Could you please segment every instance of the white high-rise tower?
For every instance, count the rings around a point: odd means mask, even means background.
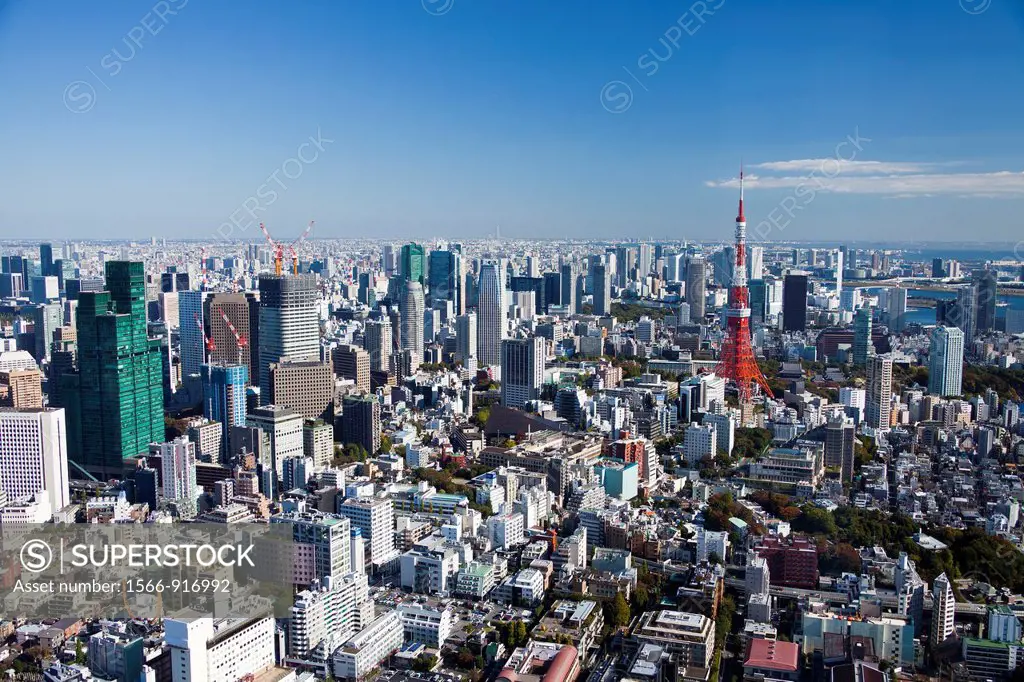
[[[961,395],[962,387],[964,346],[964,333],[957,327],[938,326],[932,332],[930,342],[928,393],[941,397]]]

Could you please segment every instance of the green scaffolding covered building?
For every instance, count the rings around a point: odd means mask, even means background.
[[[162,371],[160,340],[147,337],[144,264],[140,262],[113,261],[105,263],[106,287],[102,292],[81,292],[78,302],[77,323],[78,372],[62,376],[62,400],[67,410],[69,459],[100,479],[123,477],[123,459],[147,453],[150,442],[164,442]]]

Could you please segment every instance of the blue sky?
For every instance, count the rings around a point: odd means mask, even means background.
[[[770,239],[863,240],[1017,240],[1024,201],[1024,4],[1013,0],[709,0],[702,3],[562,0],[312,0],[291,2],[183,0],[84,3],[78,0],[0,0],[0,238],[112,238],[257,236],[253,214],[284,239],[315,218],[317,237],[470,237],[488,234],[500,223],[503,236],[728,239],[735,213],[734,176],[741,157],[748,167],[747,218]],[[840,149],[836,145],[854,136],[862,143]]]

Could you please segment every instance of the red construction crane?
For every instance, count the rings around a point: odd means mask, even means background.
[[[293,275],[298,275],[298,255],[295,247],[301,245],[313,228],[315,221],[311,220],[303,233],[290,245],[288,247],[292,257]]]
[[[194,317],[196,325],[200,332],[204,340],[206,349],[209,354],[216,350],[216,346],[212,336],[207,336],[201,319],[198,313],[193,316]]]
[[[264,235],[268,243],[273,250],[274,255],[275,273],[278,276],[282,275],[283,250],[283,246],[274,240],[265,226],[264,223],[260,223],[260,228]]]
[[[280,243],[274,240],[263,223],[260,223],[260,228],[264,235],[268,243],[274,251],[275,274],[279,276],[283,274],[283,266],[284,250],[287,248],[291,254],[293,267],[293,274],[297,275],[298,259],[297,252],[295,248],[303,242],[313,227],[315,221],[310,221],[305,231],[297,239],[287,246]]]
[[[243,365],[243,349],[248,347],[248,339],[243,335],[238,332],[225,312],[221,309],[220,313],[221,317],[235,338],[238,352],[238,364]]]

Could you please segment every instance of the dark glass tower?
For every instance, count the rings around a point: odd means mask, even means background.
[[[790,275],[785,276],[783,287],[783,331],[804,331],[806,327],[808,280],[806,275]]]
[[[63,376],[64,394],[68,406],[69,458],[100,479],[123,476],[123,459],[146,453],[150,443],[164,441],[162,371],[159,339],[148,338],[146,317],[144,264],[140,262],[114,261],[106,263],[106,290],[80,293],[77,315],[78,373]]]

